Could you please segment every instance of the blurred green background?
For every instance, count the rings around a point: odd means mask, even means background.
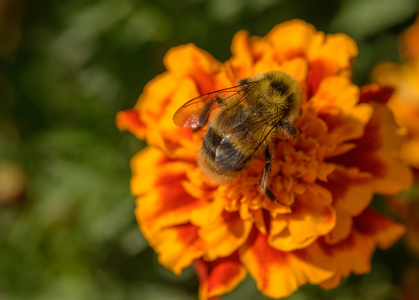
[[[132,107],[148,81],[165,70],[161,61],[167,50],[176,45],[192,42],[222,61],[229,59],[231,39],[236,31],[246,28],[253,35],[265,35],[276,23],[295,18],[306,20],[327,33],[345,32],[357,40],[360,52],[355,68],[355,83],[364,84],[373,65],[382,60],[398,60],[397,35],[414,22],[419,4],[416,0],[343,0],[337,1],[205,0],[76,0],[70,1],[0,0],[0,299],[180,299],[197,299],[198,280],[190,267],[179,278],[158,264],[156,256],[139,231],[133,214],[134,200],[129,191],[129,158],[145,145],[128,133],[117,132],[114,121],[118,111]],[[352,276],[333,291],[323,291],[318,287],[306,286],[289,298],[294,300],[317,299],[398,299],[406,268],[419,262],[399,244],[388,251],[377,251],[373,260],[373,272],[364,276]],[[248,278],[235,291],[225,296],[227,300],[250,299],[267,299],[258,292],[252,279]]]

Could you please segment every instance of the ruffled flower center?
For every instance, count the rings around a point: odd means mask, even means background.
[[[254,159],[249,165],[247,169],[242,172],[237,182],[221,186],[217,189],[215,198],[224,200],[225,210],[231,212],[240,212],[242,220],[255,220],[261,213],[261,209],[267,210],[272,217],[292,212],[293,207],[296,203],[298,195],[302,195],[318,181],[327,181],[327,177],[334,169],[335,165],[325,162],[325,155],[331,147],[332,142],[327,135],[327,125],[316,114],[311,107],[297,120],[295,125],[299,132],[295,138],[285,139],[278,136],[274,142],[272,148],[276,149],[272,163],[272,173],[270,179],[270,187],[279,201],[273,202],[260,192],[259,186],[265,163],[263,155]]]

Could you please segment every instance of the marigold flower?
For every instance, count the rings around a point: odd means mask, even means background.
[[[264,37],[250,37],[246,31],[237,32],[232,43],[232,59],[222,64],[207,53],[190,44],[170,49],[164,60],[167,71],[154,79],[147,85],[134,108],[117,114],[118,128],[129,130],[150,145],[131,160],[132,173],[131,189],[137,200],[136,216],[143,233],[157,253],[161,264],[178,274],[186,267],[193,263],[200,279],[200,299],[211,299],[232,290],[249,273],[255,280],[259,289],[267,296],[277,298],[288,296],[305,283],[317,284],[324,288],[336,287],[342,278],[353,272],[359,274],[369,272],[371,256],[376,247],[388,248],[404,233],[404,228],[373,210],[369,205],[375,194],[392,195],[411,186],[411,171],[398,159],[402,138],[387,106],[380,86],[370,86],[361,90],[350,82],[352,63],[358,51],[354,41],[344,34],[326,35],[303,21],[293,20],[276,26]],[[172,122],[174,112],[188,100],[205,93],[236,85],[236,80],[272,70],[283,71],[295,78],[301,86],[303,94],[302,116],[294,123],[300,134],[294,139],[280,140],[276,145],[276,152],[272,164],[271,189],[287,206],[273,202],[259,192],[258,186],[264,166],[263,158],[255,158],[241,174],[237,182],[221,185],[216,184],[203,175],[196,162],[196,155],[200,145],[203,132],[192,133],[192,129],[176,127]]]
[[[397,122],[403,129],[407,136],[407,140],[402,147],[402,157],[419,175],[419,70],[419,17],[414,24],[405,30],[400,37],[400,46],[403,62],[400,64],[390,62],[382,63],[375,67],[372,73],[372,78],[379,83],[395,90],[388,102],[388,106],[393,112]],[[406,212],[397,214],[405,221],[407,227],[406,240],[407,247],[414,253],[419,256],[419,209],[418,194],[416,190],[412,190],[409,195],[404,195],[388,200],[389,206],[402,206]]]
[[[419,168],[419,74],[419,17],[415,23],[402,34],[400,40],[402,55],[405,59],[404,64],[399,64],[388,62],[380,64],[373,69],[372,76],[373,80],[384,86],[393,87],[395,91],[388,103],[389,108],[394,112],[397,123],[403,127],[407,133],[409,139],[403,144],[402,155],[403,159],[414,168]]]

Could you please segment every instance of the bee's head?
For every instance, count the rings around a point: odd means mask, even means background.
[[[267,88],[269,92],[271,97],[283,96],[289,94],[290,85],[289,84],[285,79],[284,77],[284,73],[276,71],[273,71],[266,74],[267,84]]]

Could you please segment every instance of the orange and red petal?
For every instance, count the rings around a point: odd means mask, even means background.
[[[138,138],[144,140],[146,137],[147,131],[146,124],[144,124],[140,118],[139,112],[137,110],[133,109],[130,109],[119,112],[116,117],[116,122],[118,129],[122,131],[126,130],[130,132],[136,136]]]
[[[336,218],[336,223],[334,228],[324,237],[324,241],[328,244],[332,245],[337,243],[347,238],[350,234],[352,229],[353,221],[353,217],[346,212],[335,208]]]
[[[186,174],[187,170],[193,168],[193,165],[179,161],[172,161],[159,150],[151,147],[148,147],[133,158],[131,163],[133,174],[131,181],[131,190],[134,195],[138,196],[137,201],[136,217],[142,225],[142,229],[151,235],[154,232],[159,230],[164,227],[182,224],[190,221],[191,212],[206,204],[206,200],[200,200],[192,197],[183,187],[182,182],[187,179]]]
[[[194,262],[195,269],[200,280],[199,297],[200,300],[212,300],[219,299],[218,296],[228,292],[235,288],[245,277],[247,273],[240,260],[237,251],[229,256],[217,259],[213,261],[207,261],[199,259]]]
[[[405,227],[395,222],[380,214],[371,208],[369,206],[361,215],[354,219],[354,229],[358,232],[367,236],[371,239],[376,241],[377,245],[382,249],[387,249],[399,240],[401,236],[405,233]]]
[[[370,183],[371,178],[370,174],[361,172],[356,168],[346,168],[340,165],[337,165],[333,173],[330,174],[326,183],[323,183],[324,187],[332,193],[333,197],[333,205],[337,215],[336,220],[336,225],[330,233],[325,238],[326,243],[331,244],[335,244],[348,237],[352,228],[352,218],[359,215],[370,203],[373,196],[373,192]]]
[[[320,286],[327,289],[335,287],[339,284],[342,277],[348,277],[350,273],[361,274],[369,272],[371,268],[371,257],[377,246],[383,249],[390,247],[404,234],[405,230],[403,226],[390,220],[379,214],[370,208],[368,208],[359,216],[354,218],[353,229],[348,238],[335,245],[323,245],[323,250],[330,255],[331,259],[335,261],[337,267],[334,276],[320,284]]]
[[[265,38],[249,37],[247,32],[238,32],[232,44],[233,59],[222,65],[206,52],[190,44],[174,48],[165,56],[164,63],[168,71],[152,80],[146,87],[135,108],[117,115],[118,128],[129,130],[152,146],[134,157],[131,164],[133,172],[131,184],[133,194],[137,196],[136,216],[144,235],[158,254],[160,262],[177,274],[194,261],[200,280],[200,299],[215,299],[234,288],[246,275],[246,270],[254,277],[260,290],[272,298],[286,297],[306,283],[319,284],[327,288],[336,286],[344,275],[369,272],[371,256],[376,247],[389,247],[403,234],[404,228],[367,208],[374,193],[393,194],[410,185],[412,174],[399,160],[401,139],[396,135],[398,131],[385,105],[390,94],[377,87],[363,89],[360,97],[359,89],[349,81],[350,70],[357,51],[355,43],[345,35],[326,35],[303,21],[293,20],[276,26]],[[196,164],[196,154],[202,138],[202,132],[193,134],[191,128],[180,128],[173,124],[172,118],[176,110],[191,98],[234,84],[237,79],[273,70],[285,71],[297,79],[303,90],[303,115],[296,124],[301,134],[292,142],[284,141],[278,156],[302,163],[285,165],[280,171],[285,179],[272,180],[272,190],[296,203],[286,210],[259,204],[257,188],[260,179],[225,186],[217,186],[206,181]],[[255,186],[255,194],[243,192]],[[279,173],[278,166],[273,166],[273,174]]]
[[[200,228],[199,234],[206,244],[206,251],[205,258],[209,260],[213,260],[219,257],[225,257],[230,255],[238,249],[247,239],[253,224],[253,221],[245,221],[240,218],[240,214],[237,212],[230,212],[224,211],[214,221],[206,226]]]
[[[354,139],[359,138],[363,135],[365,125],[369,120],[373,112],[372,107],[368,104],[358,104],[359,94],[359,89],[346,78],[341,76],[336,76],[323,80],[316,94],[310,99],[310,103],[314,108],[321,119],[327,124],[328,130],[328,135],[332,137],[334,145],[339,145],[343,143]],[[329,156],[335,155],[332,151]]]
[[[146,193],[154,188],[158,177],[158,172],[155,171],[167,163],[173,162],[166,155],[156,148],[152,147],[147,147],[134,155],[130,162],[130,166],[132,174],[130,185],[131,193],[136,196]]]
[[[301,20],[293,20],[276,26],[264,37],[271,43],[275,53],[276,61],[281,62],[292,59],[296,57],[305,57],[309,62],[310,70],[307,82],[310,89],[310,94],[315,93],[320,83],[327,77],[340,74],[349,77],[351,73],[350,70],[353,64],[355,56],[359,53],[354,40],[343,34],[326,35],[321,32],[317,32],[313,26]]]
[[[188,44],[176,47],[169,50],[164,59],[164,64],[169,72],[177,79],[184,78],[190,78],[194,81],[199,92],[199,94],[205,94],[217,90],[216,83],[214,77],[220,70],[221,64],[208,53],[192,44]]]
[[[413,179],[411,171],[400,159],[400,151],[403,138],[398,133],[398,128],[395,123],[391,113],[384,105],[377,103],[371,103],[374,108],[374,113],[371,119],[365,127],[365,134],[359,139],[355,141],[356,147],[350,151],[340,156],[333,159],[334,162],[345,166],[349,168],[357,166],[361,172],[369,173],[372,175],[371,182],[372,191],[376,193],[392,195],[410,187]]]
[[[365,172],[361,172],[357,167],[347,168],[341,165],[336,165],[335,170],[328,176],[328,182],[323,184],[325,188],[331,192],[333,196],[333,203],[335,207],[351,216],[358,216],[370,203],[373,196],[373,191],[369,185],[371,180],[371,175]]]
[[[164,62],[168,71],[150,81],[146,86],[143,93],[139,98],[136,108],[140,112],[138,120],[141,125],[143,130],[136,135],[145,140],[146,138],[148,144],[159,148],[172,158],[190,158],[195,155],[194,150],[195,141],[193,141],[192,130],[189,128],[181,128],[176,126],[173,122],[173,116],[176,110],[189,100],[201,94],[213,91],[217,89],[217,83],[214,76],[220,71],[221,65],[207,53],[190,44],[171,49],[165,57]],[[127,127],[133,123],[121,122],[121,126]],[[192,151],[185,150],[185,148],[192,147]]]
[[[288,252],[278,250],[270,246],[268,240],[268,235],[262,234],[256,230],[253,230],[249,239],[239,251],[241,260],[243,264],[255,280],[260,291],[272,298],[279,298],[288,296],[301,286],[307,283],[317,284],[333,276],[333,271],[335,267],[328,257],[320,248],[316,243],[305,249]]]
[[[175,126],[172,120],[174,112],[178,108],[191,98],[196,96],[198,93],[194,84],[190,79],[176,79],[171,73],[167,72],[158,76],[152,80],[145,86],[143,94],[139,97],[138,101],[134,109],[128,110],[121,112],[117,116],[117,124],[120,130],[128,130],[141,139],[145,139],[149,145],[156,146],[172,157],[177,157],[172,153],[180,147],[190,144],[192,139],[192,132],[190,128],[182,128]]]
[[[368,84],[370,85],[363,86],[361,89],[360,99],[359,102],[362,103],[368,103],[372,101],[384,104],[387,104],[390,98],[394,93],[394,88],[393,88],[386,86],[382,86],[378,84]]]
[[[314,39],[309,48],[307,56],[310,63],[310,73],[307,82],[311,92],[315,93],[323,80],[330,76],[337,75],[342,75],[348,78],[351,77],[354,60],[358,53],[358,49],[354,40],[344,34],[335,34],[331,35],[326,35],[325,37]]]
[[[365,139],[375,134],[377,135],[381,142],[381,148],[376,153],[376,157],[385,163],[385,167],[386,173],[379,177],[380,172],[370,172],[374,175],[373,180],[374,191],[377,193],[394,195],[402,190],[410,188],[413,182],[413,175],[411,169],[400,160],[401,154],[401,147],[405,139],[398,134],[399,128],[394,121],[392,113],[382,104],[374,104],[375,115],[367,126],[364,138]],[[374,133],[374,126],[378,126],[378,132]]]
[[[327,191],[325,197],[322,192],[316,193],[312,191],[317,189],[319,190],[324,188],[319,187],[312,187],[303,194],[298,196],[296,203],[293,207],[291,213],[277,216],[271,220],[271,227],[275,229],[277,226],[275,222],[286,223],[286,227],[282,230],[278,232],[278,230],[271,231],[268,239],[271,246],[282,251],[290,251],[304,248],[310,245],[320,236],[326,235],[335,227],[336,219],[335,212],[331,204],[331,198]]]
[[[154,126],[160,119],[162,114],[165,110],[168,103],[170,103],[172,95],[176,90],[178,83],[178,79],[168,72],[163,73],[152,79],[144,88],[143,92],[136,103],[135,107],[141,114],[141,118],[144,123],[149,127]]]
[[[205,247],[203,242],[198,235],[198,230],[199,228],[189,223],[170,227],[163,228],[151,234],[146,230],[144,230],[141,222],[140,227],[144,235],[158,255],[159,262],[164,266],[179,276],[183,269],[190,265],[195,260],[203,255]]]
[[[177,83],[176,88],[170,95],[170,100],[166,103],[159,103],[158,100],[151,97],[144,98],[142,101],[144,102],[143,106],[148,105],[153,107],[158,106],[162,106],[159,110],[158,115],[149,120],[152,113],[145,108],[142,111],[141,117],[148,122],[147,134],[146,138],[149,145],[155,146],[159,148],[172,158],[190,159],[196,157],[197,143],[194,139],[191,128],[184,128],[176,126],[173,121],[173,116],[178,108],[179,108],[189,100],[199,95],[195,82],[190,78],[181,78],[176,80]],[[165,89],[164,85],[160,85],[160,89]]]
[[[147,140],[148,144],[158,147],[168,155],[173,158],[196,160],[196,152],[198,149],[199,141],[193,134],[191,128],[183,128],[174,124],[173,120],[173,116],[178,109],[189,100],[199,95],[196,87],[196,83],[190,78],[183,78],[178,80],[178,84],[176,89],[171,96],[171,100],[160,113],[159,120],[152,125],[148,130]],[[150,98],[150,102],[154,101]]]
[[[282,63],[293,59],[297,57],[302,57],[308,61],[309,71],[307,81],[310,95],[314,94],[322,81],[329,76],[338,75],[342,75],[346,77],[350,77],[352,64],[358,52],[357,46],[353,40],[344,34],[340,34],[326,35],[321,32],[317,32],[313,26],[301,20],[292,20],[276,26],[268,33],[264,39],[257,39],[261,43],[268,43],[271,45],[276,62]],[[266,46],[262,47],[265,51],[258,51],[265,56],[272,51]],[[254,55],[254,60],[258,62],[262,55]],[[275,66],[275,61],[270,64]]]

